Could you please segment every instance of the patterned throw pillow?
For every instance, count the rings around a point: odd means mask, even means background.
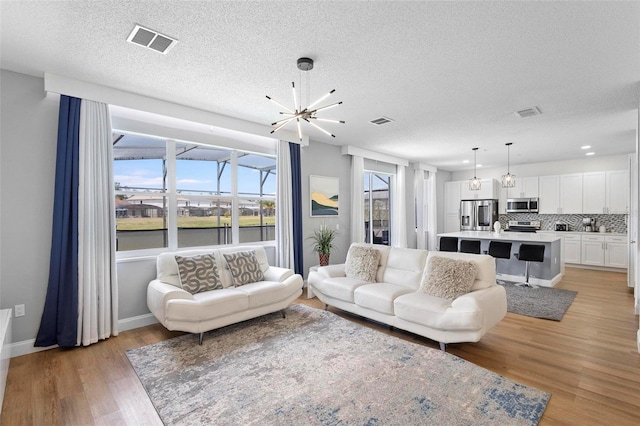
[[[381,254],[377,249],[371,247],[351,246],[348,252],[345,267],[346,276],[351,278],[369,282],[376,282],[376,276]]]
[[[452,300],[470,292],[477,274],[478,268],[476,262],[448,258],[439,256],[434,256],[429,259],[426,270],[421,283],[420,290],[424,293],[434,296]]]
[[[178,267],[180,281],[182,288],[192,294],[211,290],[222,289],[223,285],[219,275],[214,256],[213,254],[205,254],[186,257],[177,255],[175,257]]]
[[[264,280],[264,276],[254,250],[249,251],[241,251],[228,254],[223,254],[232,276],[233,284],[237,287],[246,284]]]

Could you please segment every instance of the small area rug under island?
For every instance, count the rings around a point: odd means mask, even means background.
[[[545,287],[533,288],[516,286],[513,282],[499,282],[506,290],[508,312],[538,318],[561,321],[565,313],[571,305],[577,294],[575,291]]]
[[[206,333],[203,345],[198,345],[198,335],[185,335],[148,346],[127,351],[127,355],[163,422],[168,425],[215,424],[236,425],[293,424],[317,425],[430,424],[465,425],[473,424],[536,425],[545,409],[550,394],[515,382],[447,353],[403,340],[351,322],[331,313],[296,304],[288,309],[286,319],[275,313]]]

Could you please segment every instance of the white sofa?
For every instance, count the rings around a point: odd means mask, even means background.
[[[260,246],[239,246],[214,249],[193,250],[162,253],[157,257],[157,277],[149,283],[147,291],[147,303],[149,309],[163,326],[170,330],[200,333],[200,345],[202,342],[203,332],[281,310],[284,318],[284,309],[302,293],[303,278],[289,269],[270,266],[264,248]],[[182,289],[175,255],[190,256],[213,253],[224,289],[211,290],[193,294]],[[231,273],[222,254],[254,250],[265,280],[234,287]]]
[[[438,341],[442,350],[446,350],[446,343],[477,342],[491,328],[503,319],[507,311],[506,293],[503,287],[496,284],[495,260],[491,256],[448,252],[429,252],[425,250],[394,248],[380,245],[354,244],[360,246],[373,247],[381,253],[375,283],[367,282],[345,276],[345,264],[321,267],[309,274],[308,283],[317,297],[325,304],[325,308],[330,305],[361,316]],[[477,275],[470,292],[450,301],[418,291],[429,256],[442,256],[454,259],[471,260],[477,264]]]

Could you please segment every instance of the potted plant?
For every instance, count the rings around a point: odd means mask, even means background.
[[[330,228],[323,224],[319,229],[315,229],[313,235],[307,238],[313,241],[313,251],[319,255],[320,266],[325,266],[329,264],[329,259],[331,251],[334,247],[333,242],[338,233],[336,229]]]

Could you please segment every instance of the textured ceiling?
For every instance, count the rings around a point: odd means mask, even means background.
[[[511,164],[579,158],[585,154],[578,147],[589,144],[598,156],[632,152],[635,148],[640,70],[640,2],[364,2],[299,1],[295,2],[133,1],[12,2],[0,1],[1,27],[1,68],[41,77],[46,72],[105,85],[264,124],[277,120],[279,109],[264,98],[267,94],[290,106],[290,83],[301,79],[295,60],[303,55],[315,59],[315,68],[309,72],[311,100],[334,88],[333,98],[344,103],[323,116],[345,120],[346,124],[323,124],[336,135],[335,140],[307,126],[303,130],[312,140],[358,146],[435,165],[448,171],[469,168],[462,160],[472,160],[472,147],[479,147],[478,162],[488,167],[506,164],[506,142],[512,142]],[[179,39],[179,43],[165,56],[125,42],[135,23]],[[544,114],[526,119],[518,118],[513,111],[538,106]],[[396,120],[378,128],[368,122],[383,115]]]

